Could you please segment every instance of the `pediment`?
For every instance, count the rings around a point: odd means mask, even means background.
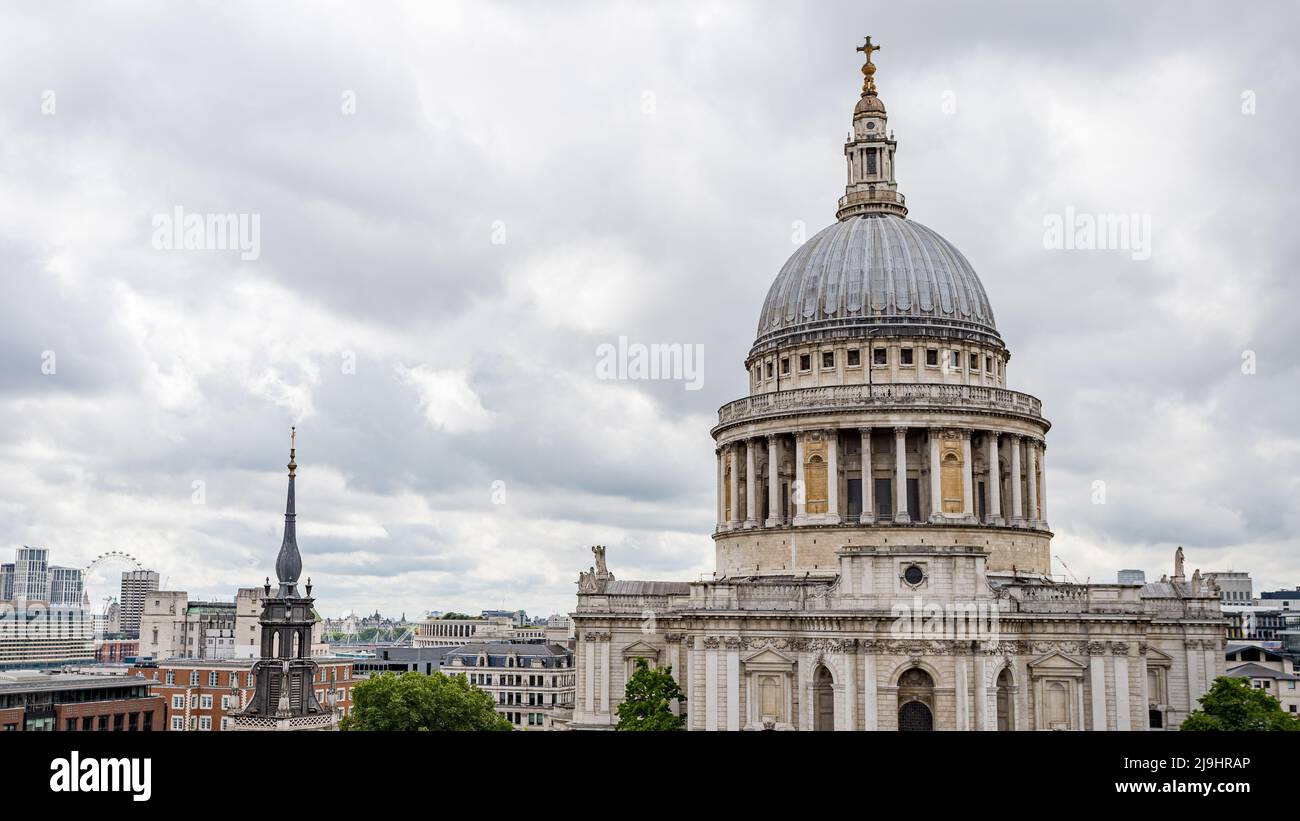
[[[760,666],[772,668],[793,668],[795,660],[772,648],[768,647],[759,650],[746,658],[742,659],[743,663],[748,666]]]
[[[1046,672],[1050,671],[1075,673],[1085,669],[1086,665],[1058,651],[1053,651],[1032,661],[1028,662],[1028,667],[1037,672]]]
[[[657,659],[662,649],[641,640],[639,640],[621,650],[624,658],[642,658]]]
[[[1173,657],[1152,646],[1148,646],[1146,655],[1147,657],[1146,662],[1148,666],[1172,666],[1173,661]]]

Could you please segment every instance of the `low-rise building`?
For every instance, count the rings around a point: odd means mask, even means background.
[[[1225,604],[1234,604],[1245,605],[1254,603],[1253,588],[1253,582],[1249,573],[1238,571],[1211,571],[1204,574],[1203,578],[1212,585],[1218,587],[1221,601]]]
[[[1225,669],[1229,670],[1247,663],[1253,663],[1279,671],[1300,675],[1300,658],[1285,651],[1272,649],[1255,644],[1237,643],[1229,642],[1225,649]]]
[[[548,618],[545,627],[545,644],[557,644],[572,648],[573,642],[573,628],[572,621],[567,615],[555,614]]]
[[[100,664],[112,664],[125,662],[129,660],[133,660],[139,656],[139,641],[135,639],[105,639],[98,642],[95,647],[95,661]]]
[[[446,655],[454,647],[379,647],[375,648],[372,655],[353,659],[353,673],[358,676],[367,676],[378,673],[391,672],[398,674],[409,672],[416,672],[428,675],[440,671]]]
[[[576,689],[573,651],[559,645],[493,642],[467,644],[446,653],[443,671],[449,675],[466,675],[469,683],[489,693],[495,699],[497,712],[504,716],[518,729],[564,730],[572,716]]]
[[[510,640],[516,629],[511,618],[505,617],[475,618],[444,618],[427,618],[417,626],[413,639],[413,647],[434,647],[438,646],[455,647],[474,642]]]
[[[1275,607],[1265,607],[1248,604],[1239,604],[1223,603],[1221,607],[1222,614],[1227,620],[1227,638],[1231,641],[1248,641],[1273,642],[1280,641],[1280,633],[1283,628],[1283,611]]]
[[[152,683],[140,675],[115,676],[23,670],[0,673],[0,731],[157,731],[163,729],[164,707],[162,699],[151,691]]]
[[[1296,688],[1300,677],[1292,673],[1282,672],[1269,666],[1252,662],[1229,668],[1225,673],[1226,677],[1249,679],[1253,688],[1262,690],[1279,701],[1283,710],[1300,719],[1300,688]]]
[[[129,671],[148,680],[166,704],[166,729],[172,731],[220,731],[233,729],[233,715],[246,706],[255,689],[254,659],[206,659],[172,658],[138,663]],[[314,659],[318,665],[315,687],[318,702],[336,707],[341,718],[350,712],[352,688],[356,681],[352,671],[353,659],[324,657]]]
[[[1293,611],[1300,612],[1300,586],[1292,590],[1265,591],[1260,594],[1259,603],[1264,606],[1289,612]]]

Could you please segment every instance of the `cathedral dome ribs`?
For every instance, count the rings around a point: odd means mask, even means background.
[[[931,229],[898,216],[861,217],[833,224],[808,240],[786,263],[769,289],[760,316],[752,355],[803,342],[882,335],[908,335],[977,343],[1006,354],[987,295],[971,265],[959,251]]]

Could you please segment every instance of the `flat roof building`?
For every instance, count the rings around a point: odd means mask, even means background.
[[[448,646],[438,647],[381,647],[375,648],[373,657],[357,658],[353,660],[353,671],[358,675],[369,675],[387,672],[399,674],[410,672],[417,672],[428,675],[441,670],[446,654],[456,648]]]
[[[118,731],[131,732],[163,730],[163,700],[151,692],[151,683],[140,675],[114,676],[18,670],[0,674],[0,731]]]

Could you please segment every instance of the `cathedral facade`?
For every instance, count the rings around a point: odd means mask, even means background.
[[[1181,547],[1171,574],[1150,585],[1074,584],[1052,579],[1044,461],[1049,424],[1036,397],[1008,388],[1009,349],[998,332],[987,293],[966,257],[937,233],[910,219],[895,177],[895,141],[874,81],[873,44],[866,39],[863,87],[845,148],[848,182],[833,224],[804,243],[784,265],[763,302],[754,343],[745,362],[750,394],[722,407],[715,427],[717,483],[716,569],[713,580],[694,582],[616,580],[600,546],[592,569],[580,575],[575,621],[577,684],[574,729],[612,729],[627,679],[639,658],[671,668],[685,694],[689,730],[1135,730],[1176,728],[1223,669],[1224,627],[1215,588],[1184,572]]]

